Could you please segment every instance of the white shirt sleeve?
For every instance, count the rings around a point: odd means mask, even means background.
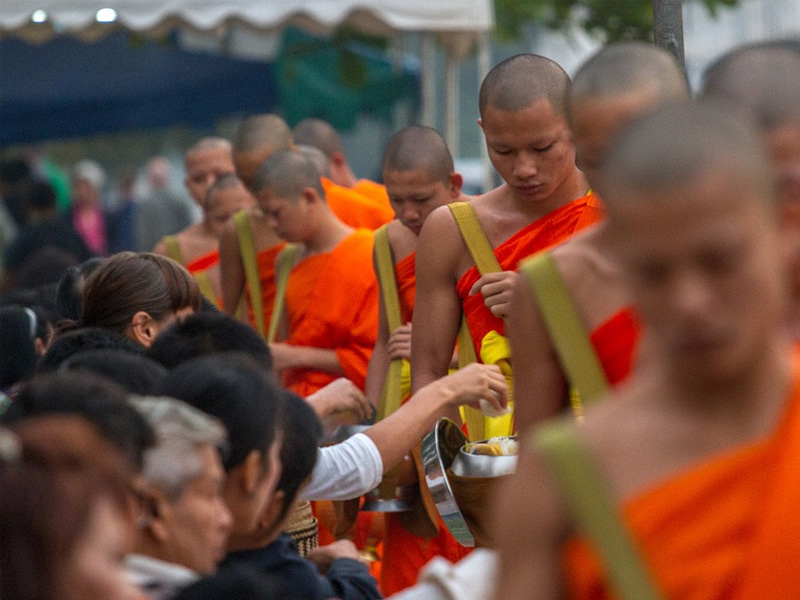
[[[366,435],[359,433],[338,444],[320,448],[316,464],[309,483],[300,495],[303,500],[345,500],[359,497],[378,486],[383,476],[383,463],[379,452],[373,441]]]
[[[387,600],[488,600],[492,597],[495,585],[495,579],[498,566],[497,556],[494,551],[486,549],[477,549],[468,556],[454,564],[438,556],[428,563],[421,572],[417,584],[391,597]]]

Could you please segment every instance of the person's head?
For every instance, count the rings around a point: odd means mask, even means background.
[[[37,364],[37,373],[47,373],[57,370],[63,362],[76,353],[88,350],[99,349],[110,349],[121,350],[135,354],[144,354],[144,347],[121,334],[108,329],[98,328],[77,328],[57,334]]]
[[[183,183],[191,197],[198,205],[203,206],[205,201],[208,188],[213,185],[217,178],[225,174],[234,172],[231,143],[227,139],[216,137],[207,137],[199,140],[185,152],[184,161],[186,176]]]
[[[161,156],[157,156],[148,161],[145,168],[145,175],[148,184],[153,191],[165,190],[169,184],[171,168],[169,160],[165,157]]]
[[[220,312],[203,312],[187,317],[175,323],[164,331],[147,351],[148,356],[169,369],[189,360],[208,355],[234,352],[246,354],[260,366],[267,373],[272,371],[272,360],[269,348],[262,337],[250,326]]]
[[[72,202],[74,207],[78,210],[95,207],[99,207],[102,191],[106,181],[106,176],[104,171],[98,163],[89,159],[85,159],[75,164],[72,170],[71,176],[72,184]]]
[[[780,186],[785,208],[795,213],[800,212],[800,129],[800,50],[785,42],[775,41],[749,45],[738,48],[722,56],[705,71],[700,96],[732,103],[752,112],[761,128],[771,159],[778,172]]]
[[[58,282],[56,292],[56,309],[59,318],[77,321],[81,318],[81,309],[84,285],[87,277],[103,262],[102,258],[95,257],[87,260],[77,266],[69,267]]]
[[[32,220],[52,215],[56,212],[56,195],[51,185],[45,182],[34,182],[29,189],[27,198],[26,207],[28,218]]]
[[[145,347],[149,347],[160,332],[179,318],[198,311],[201,304],[201,295],[195,280],[182,265],[166,257],[151,253],[122,252],[107,259],[88,278],[85,285],[82,310],[82,322],[84,326],[106,328],[123,334]]]
[[[127,403],[127,394],[124,389],[102,377],[85,373],[54,373],[39,376],[23,387],[0,418],[0,422],[13,429],[30,419],[55,415],[78,415],[90,421],[107,442],[114,446],[120,454],[128,460],[136,471],[142,468],[144,451],[154,442],[153,431],[141,415]]]
[[[33,376],[36,370],[36,365],[40,354],[47,342],[47,330],[43,334],[39,327],[40,317],[34,309],[16,305],[0,307],[0,367],[0,389],[7,390],[12,386]]]
[[[59,369],[62,372],[87,372],[102,376],[118,384],[131,394],[144,395],[153,395],[158,393],[160,389],[167,372],[166,368],[154,361],[144,356],[118,349],[97,349],[79,352],[71,356],[62,363]]]
[[[240,125],[233,142],[233,160],[237,175],[252,192],[252,185],[256,172],[262,163],[276,151],[289,149],[293,146],[293,141],[290,128],[281,118],[273,114],[263,114],[250,117]]]
[[[286,520],[292,517],[292,513],[300,492],[310,478],[317,460],[318,447],[322,437],[322,426],[314,411],[306,401],[293,393],[286,391],[284,397],[284,423],[282,447],[280,453],[281,475],[271,500],[264,512],[263,519],[265,527],[274,534],[282,530]]]
[[[674,57],[664,50],[644,42],[623,42],[610,44],[602,48],[584,63],[575,74],[568,95],[568,118],[575,143],[577,164],[592,185],[597,185],[597,178],[605,154],[613,139],[624,125],[664,103],[686,100],[689,96],[688,84]]]
[[[146,509],[141,520],[138,552],[169,562],[184,566],[202,575],[212,574],[225,554],[226,543],[231,524],[231,517],[222,496],[225,477],[219,452],[227,439],[223,425],[201,411],[173,398],[132,397],[130,402],[146,419],[156,433],[156,444],[145,453],[142,475],[146,483]]]
[[[505,60],[492,69],[482,83],[479,94],[480,125],[484,134],[490,159],[494,167],[510,188],[515,198],[527,202],[545,202],[560,191],[576,173],[574,161],[574,149],[565,117],[566,99],[569,77],[558,64],[544,57],[530,54],[521,54]]]
[[[785,307],[784,271],[790,233],[780,220],[773,177],[754,125],[744,115],[707,101],[698,105],[684,104],[660,108],[625,131],[608,154],[601,178],[600,192],[607,206],[609,238],[627,278],[629,289],[655,347],[661,352],[666,375],[682,385],[708,388],[730,383],[768,355]]]
[[[45,246],[37,250],[26,259],[19,268],[15,283],[15,287],[19,289],[30,289],[48,286],[53,289],[48,291],[54,296],[58,283],[68,269],[79,265],[79,260],[73,253],[54,246]]]
[[[461,175],[454,170],[453,160],[445,141],[437,131],[429,127],[412,126],[401,130],[391,137],[384,151],[382,167],[384,182],[391,205],[398,220],[404,225],[418,235],[426,218],[435,208],[457,200],[460,196],[463,179]]]
[[[31,420],[29,430],[18,431],[21,454],[13,463],[0,461],[0,520],[3,524],[3,534],[0,538],[0,563],[3,567],[3,575],[0,579],[0,597],[21,600],[91,600],[99,597],[114,600],[132,600],[135,592],[125,579],[122,558],[129,550],[130,538],[125,474],[110,458],[114,451],[83,418],[74,417],[49,417]]]
[[[281,445],[279,433],[283,411],[283,392],[261,367],[244,355],[229,353],[225,355],[216,354],[184,362],[169,373],[162,388],[162,393],[182,400],[214,417],[224,424],[229,434],[229,451],[224,462],[227,478],[225,489],[225,500],[233,516],[233,525],[229,545],[232,549],[250,547],[267,500],[274,490],[280,471],[279,453]]]
[[[295,144],[309,146],[319,149],[328,159],[330,163],[330,178],[336,184],[348,187],[354,178],[346,158],[344,146],[338,133],[331,125],[321,119],[309,118],[303,120],[294,127],[292,134]]]
[[[258,205],[266,217],[270,225],[279,237],[289,242],[305,242],[314,231],[321,206],[325,206],[325,197],[320,178],[320,174],[313,161],[302,153],[290,150],[281,150],[273,154],[259,167],[252,186]]]
[[[227,173],[218,177],[215,183],[208,188],[203,206],[205,215],[205,219],[214,235],[218,238],[226,226],[236,213],[254,205],[254,198],[241,181],[234,173]]]

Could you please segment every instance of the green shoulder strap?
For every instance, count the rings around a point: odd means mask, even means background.
[[[275,341],[279,323],[282,317],[285,305],[285,300],[288,282],[289,277],[299,245],[295,244],[287,244],[279,254],[277,259],[276,272],[276,291],[273,310],[266,339],[270,343]]]
[[[561,419],[546,423],[533,431],[530,440],[532,447],[544,458],[559,486],[564,493],[572,515],[581,531],[589,538],[601,557],[610,583],[620,600],[657,600],[661,597],[635,545],[628,532],[600,475],[578,439],[574,425]]]
[[[250,300],[255,322],[256,328],[263,337],[266,333],[264,320],[263,303],[260,280],[256,258],[255,246],[248,216],[247,211],[240,211],[234,215],[234,219],[242,262],[245,272],[246,282],[250,292]]]
[[[400,302],[391,250],[388,238],[387,226],[383,225],[374,232],[374,241],[377,269],[377,274],[382,296],[389,332],[394,331],[402,325]],[[391,361],[386,374],[377,413],[377,421],[387,417],[399,408],[402,402],[401,384],[403,359],[398,358]]]
[[[174,235],[167,235],[161,239],[165,245],[166,255],[169,258],[183,265],[184,264],[183,257],[177,237]]]
[[[572,388],[576,388],[583,403],[594,401],[608,390],[608,381],[598,357],[581,322],[564,281],[559,272],[552,256],[549,252],[541,252],[524,262],[520,269],[525,276],[538,305],[554,347]],[[573,407],[579,414],[580,406]]]
[[[493,250],[472,206],[469,202],[456,202],[448,205],[459,228],[463,239],[478,270],[481,275],[502,270],[497,260]],[[458,337],[458,363],[460,368],[478,361],[472,338],[467,325],[466,319],[462,316]],[[483,414],[478,410],[464,405],[463,409],[470,440],[475,441],[485,438],[485,423]]]
[[[212,281],[208,273],[204,271],[198,272],[193,275],[198,285],[201,294],[210,302],[216,305],[218,301],[217,294]]]

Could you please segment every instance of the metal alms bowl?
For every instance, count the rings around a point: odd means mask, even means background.
[[[463,445],[454,459],[450,470],[456,475],[463,477],[497,477],[515,473],[517,461],[517,456],[493,456],[474,454],[468,452]],[[517,436],[509,436],[514,440]],[[480,442],[486,442],[489,440],[483,440]]]

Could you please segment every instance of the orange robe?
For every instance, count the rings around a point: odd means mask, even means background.
[[[632,308],[628,307],[616,313],[595,329],[590,335],[590,341],[596,352],[609,384],[613,386],[626,379],[630,372],[633,364],[636,349],[641,333],[641,326]]]
[[[277,256],[284,247],[285,243],[281,243],[265,249],[257,253],[255,258],[259,275],[260,289],[265,328],[268,328],[271,320],[276,291],[275,282],[275,263]],[[251,296],[252,292],[246,283],[245,292],[247,297],[249,320],[252,326],[255,327],[255,320],[252,307]]]
[[[375,204],[372,200],[353,190],[338,185],[323,176],[321,180],[327,203],[331,210],[341,221],[354,228],[364,228],[374,230],[396,218],[393,211],[390,207],[383,207]]]
[[[551,212],[525,227],[493,250],[502,270],[516,270],[519,262],[525,258],[555,245],[565,240],[581,229],[589,226],[602,219],[602,209],[594,195],[591,193]],[[505,336],[505,326],[502,319],[493,315],[485,305],[481,293],[469,295],[471,288],[480,277],[477,267],[473,266],[463,274],[456,285],[456,290],[461,300],[464,313],[478,357],[481,357],[481,344],[487,334],[493,331]]]
[[[365,179],[361,179],[352,188],[350,188],[373,201],[376,205],[393,211],[390,204],[388,194],[384,185]]]
[[[346,376],[363,390],[368,362],[377,337],[378,319],[378,286],[372,265],[373,242],[372,232],[363,229],[356,231],[342,241],[331,252],[309,256],[292,268],[288,281],[285,306],[289,325],[287,344],[335,350],[336,356]],[[338,377],[333,374],[316,370],[303,368],[284,370],[283,375],[283,386],[305,398]]]
[[[796,381],[778,429],[765,439],[711,458],[625,502],[622,507],[623,518],[663,598],[679,600],[786,600],[800,597],[800,572],[798,568],[798,541],[800,533],[800,468],[800,387]],[[574,539],[565,547],[564,564],[569,598],[598,600],[612,598],[599,560],[586,540]]]
[[[185,265],[187,270],[194,275],[203,272],[219,263],[219,250],[215,250],[199,257]]]

